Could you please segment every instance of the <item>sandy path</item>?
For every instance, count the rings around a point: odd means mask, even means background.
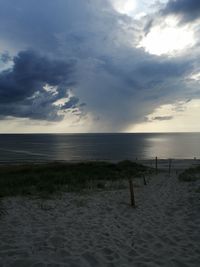
[[[145,248],[143,255],[145,262],[152,259],[159,266],[199,266],[200,262],[200,236],[198,236],[200,228],[200,207],[199,196],[191,192],[187,189],[188,184],[180,184],[174,176],[169,177],[167,176],[161,176],[146,188],[142,194],[143,198],[140,205],[141,205],[140,212],[141,214],[137,221],[139,228],[140,220],[143,217],[143,223],[141,224],[140,231],[136,237],[137,243],[144,243],[144,245],[137,245],[141,248]]]
[[[200,266],[200,207],[199,194],[194,192],[195,183],[179,183],[174,175],[170,177],[164,174],[152,178],[147,186],[140,187],[136,192],[137,209],[133,209],[127,205],[128,199],[128,190],[122,190],[79,195],[73,194],[67,194],[59,199],[45,201],[37,200],[26,200],[22,198],[10,198],[3,201],[8,213],[0,217],[0,266],[26,267],[31,266],[68,266],[75,267],[82,266],[86,267],[93,266],[121,266],[148,266],[173,266]]]

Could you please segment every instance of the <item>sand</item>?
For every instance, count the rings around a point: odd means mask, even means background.
[[[120,190],[87,193],[81,194],[67,193],[62,196],[50,200],[32,199],[17,197],[4,199],[2,204],[6,212],[0,216],[0,266],[28,267],[33,266],[68,266],[75,267],[106,266],[110,267],[119,266],[153,267],[158,266],[181,266],[200,266],[200,193],[196,193],[195,189],[200,186],[199,182],[181,183],[177,180],[176,169],[184,168],[193,163],[186,161],[173,162],[173,171],[170,177],[167,173],[162,173],[156,176],[151,176],[148,185],[135,188],[137,209],[132,209],[129,204],[129,188]],[[167,164],[165,160],[162,166],[167,169]]]

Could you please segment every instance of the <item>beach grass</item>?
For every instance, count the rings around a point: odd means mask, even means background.
[[[179,180],[185,182],[189,182],[196,181],[200,179],[200,164],[199,166],[186,169],[186,170],[179,175]]]
[[[124,161],[119,163],[97,162],[67,163],[62,163],[54,162],[56,163],[36,164],[17,165],[1,166],[0,169],[0,197],[23,195],[38,195],[46,196],[61,192],[66,192],[81,191],[85,189],[105,189],[105,182],[122,181],[129,178],[140,177],[146,172],[151,173],[152,169],[130,161]]]

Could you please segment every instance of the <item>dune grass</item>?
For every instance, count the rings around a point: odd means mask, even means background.
[[[105,162],[96,162],[74,163],[58,163],[36,164],[22,165],[0,166],[0,197],[23,195],[49,195],[60,192],[79,191],[86,189],[90,187],[98,189],[104,189],[105,181],[115,181],[142,176],[142,173],[151,171],[151,169],[130,161],[124,161],[116,164]]]
[[[186,169],[184,172],[179,175],[179,179],[180,181],[189,182],[196,181],[200,179],[200,166],[196,166],[198,167],[190,168]]]

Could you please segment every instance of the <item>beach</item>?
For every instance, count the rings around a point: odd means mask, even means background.
[[[159,169],[164,171],[157,175],[153,174],[146,177],[148,183],[144,186],[141,182],[134,186],[136,205],[136,209],[130,206],[128,183],[126,188],[111,190],[106,190],[75,193],[65,193],[55,198],[46,199],[19,197],[7,197],[1,200],[2,212],[0,219],[0,266],[4,267],[53,266],[87,267],[94,266],[106,266],[110,267],[127,266],[145,267],[164,266],[199,266],[200,262],[200,194],[195,191],[200,185],[199,180],[187,183],[178,181],[178,174],[186,168],[200,162],[193,160],[181,160],[173,161],[170,176],[168,172],[168,160],[159,161]],[[142,162],[149,165],[153,162]]]

